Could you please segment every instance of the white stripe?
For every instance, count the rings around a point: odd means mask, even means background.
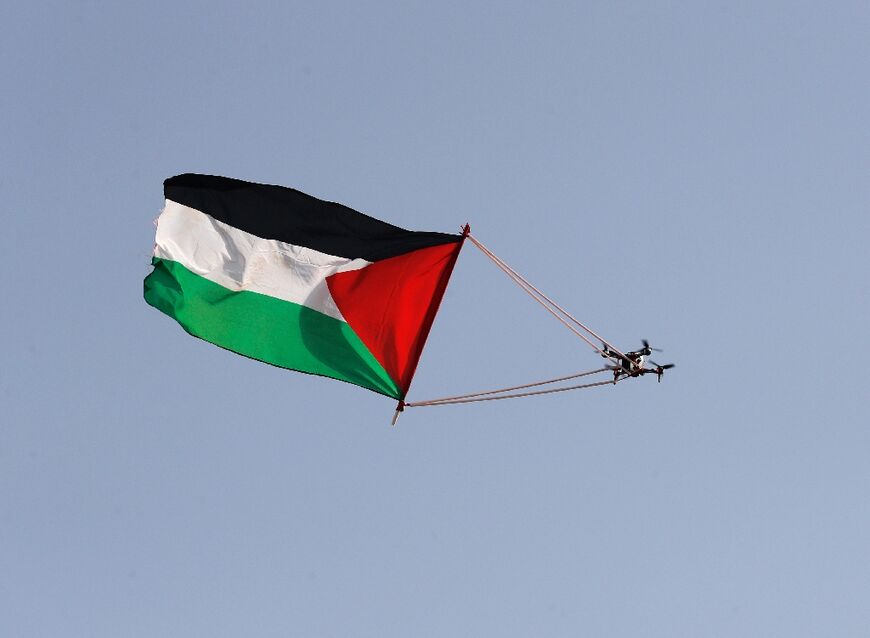
[[[245,232],[217,220],[202,212],[167,199],[165,207],[157,221],[155,256],[178,262],[194,273],[231,290],[256,292],[305,306],[344,321],[324,280],[334,273],[359,269],[371,264],[367,260],[338,257],[275,240],[267,240]]]

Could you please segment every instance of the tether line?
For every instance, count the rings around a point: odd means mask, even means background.
[[[479,241],[471,233],[466,231],[466,237],[515,283],[573,333],[578,336],[598,353],[612,361],[616,355],[622,358],[618,365],[626,371],[625,362],[629,361],[628,357],[586,325],[581,322],[537,288]],[[496,390],[491,390],[415,402],[407,402],[401,401],[393,418],[393,425],[404,407],[425,407],[460,404],[537,396],[615,384],[629,377],[616,375],[615,379],[551,389],[526,392],[513,392],[515,391],[560,382],[613,370],[610,366],[593,370],[542,381],[508,387]],[[601,348],[575,326],[599,341],[608,352]]]
[[[587,371],[548,380],[503,388],[499,389],[446,397],[411,403],[406,403],[405,406],[412,407],[418,407],[454,402],[459,400],[466,399],[488,395],[500,394],[528,388],[540,386],[592,375],[607,371],[610,368],[601,368],[595,370]]]
[[[404,407],[428,407],[499,400],[504,399],[521,398],[540,395],[550,394],[607,385],[613,385],[626,378],[625,377],[615,380],[609,380],[560,388],[521,393],[508,394],[497,396],[481,396],[474,398],[447,400],[431,403],[433,402],[404,403]]]
[[[586,336],[579,332],[566,322],[563,317],[568,319],[590,335],[597,339],[611,351],[626,359],[628,358],[610,343],[576,318],[536,287],[469,233],[468,239],[487,256],[516,283],[546,309],[564,325],[581,338],[597,352],[603,356],[607,357],[603,350],[590,341]],[[557,313],[561,313],[562,317]]]

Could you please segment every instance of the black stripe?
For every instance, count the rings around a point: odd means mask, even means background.
[[[422,248],[460,241],[461,235],[431,232],[409,231],[365,215],[341,204],[324,201],[287,187],[252,183],[224,177],[194,174],[183,174],[164,180],[164,193],[166,198],[203,212],[226,224],[265,239],[274,239],[337,256],[375,261],[399,255]]]

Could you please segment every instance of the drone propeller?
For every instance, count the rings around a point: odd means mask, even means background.
[[[665,370],[675,367],[675,364],[671,363],[662,365],[658,364],[655,362],[650,360],[650,364],[655,366],[655,372],[658,378],[658,382],[660,383]]]
[[[646,339],[642,339],[642,343],[645,349],[646,349],[657,352],[662,352],[662,349],[654,348],[651,347],[649,343]]]

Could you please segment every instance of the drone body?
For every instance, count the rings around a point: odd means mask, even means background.
[[[660,383],[665,370],[675,367],[673,363],[661,365],[651,360],[648,362],[654,367],[646,367],[646,361],[653,351],[661,352],[660,349],[652,348],[647,340],[642,339],[643,348],[623,354],[616,351],[607,344],[603,344],[602,356],[611,360],[614,364],[611,368],[614,374],[614,383],[621,378],[632,377],[638,377],[648,374],[656,374]]]

